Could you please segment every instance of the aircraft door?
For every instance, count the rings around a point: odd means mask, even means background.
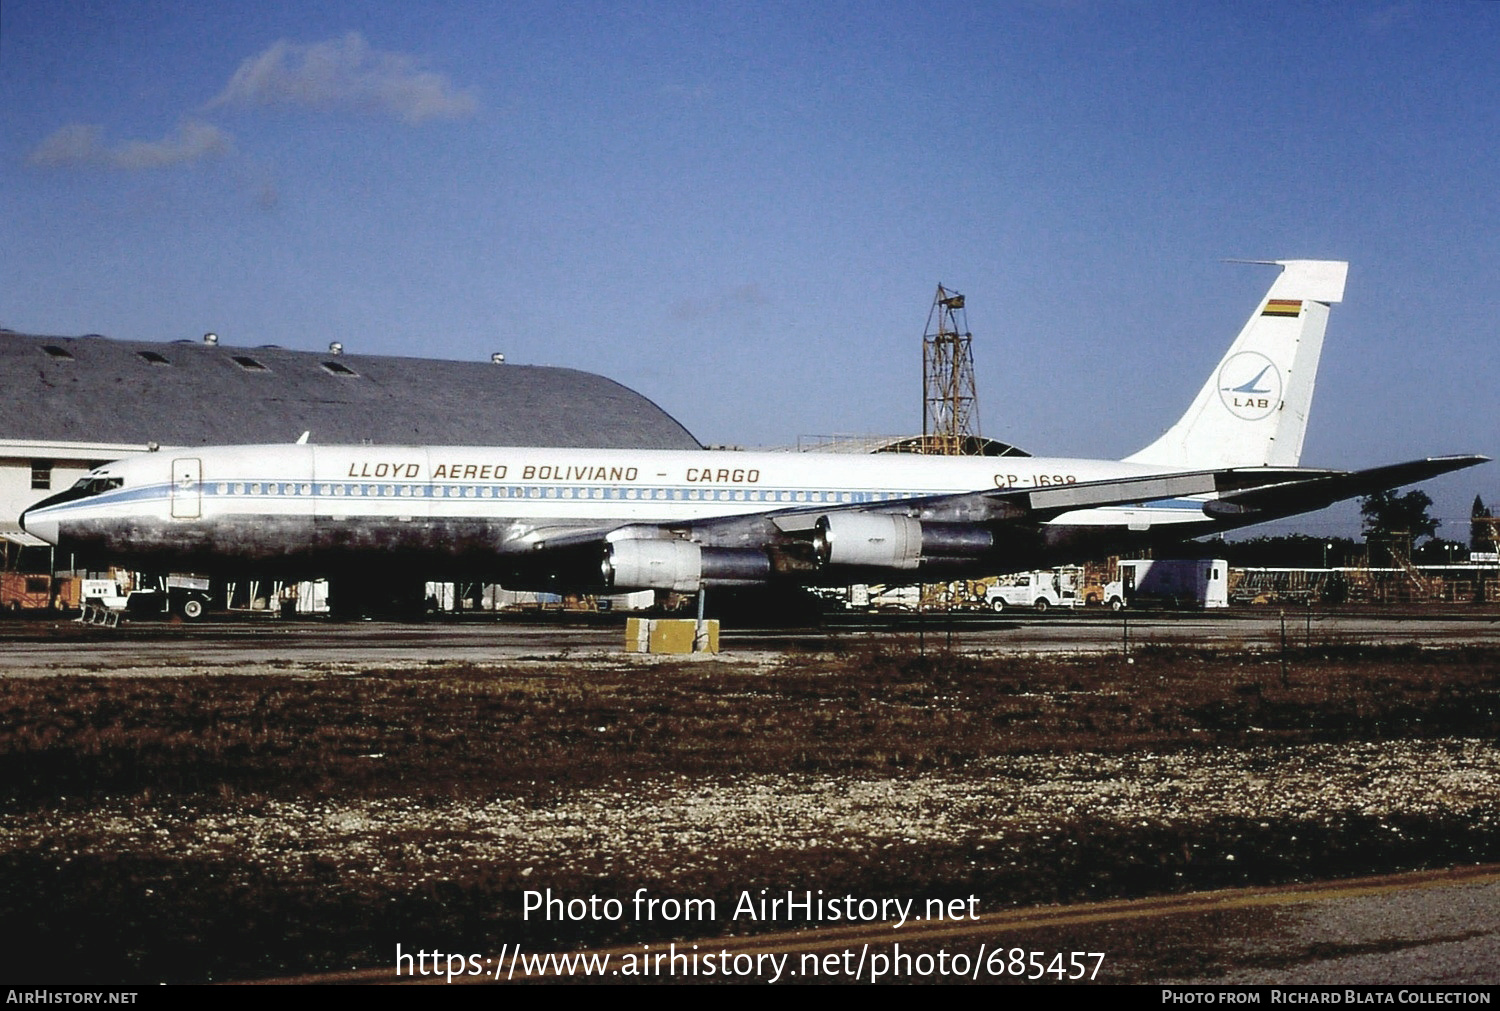
[[[201,461],[196,458],[175,459],[172,464],[171,511],[172,518],[193,519],[199,518],[201,514]]]

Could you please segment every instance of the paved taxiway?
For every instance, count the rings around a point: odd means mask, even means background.
[[[549,619],[540,621],[470,619],[412,624],[279,619],[263,616],[246,617],[191,625],[143,622],[116,629],[78,627],[74,623],[14,622],[0,626],[0,675],[87,669],[90,665],[170,668],[175,664],[334,663],[486,662],[522,658],[560,658],[619,653],[624,638],[620,621]],[[725,626],[720,639],[725,652],[739,656],[824,649],[849,642],[949,646],[966,651],[1027,654],[1113,652],[1160,644],[1277,650],[1285,637],[1287,646],[1500,644],[1500,613],[1494,610],[1388,613],[1255,609],[1222,613],[1177,613],[993,616],[978,614],[837,615],[817,628],[790,629]]]

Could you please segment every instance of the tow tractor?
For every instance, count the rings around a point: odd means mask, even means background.
[[[113,627],[118,625],[123,617],[138,618],[161,618],[174,613],[189,621],[199,620],[207,613],[211,600],[209,579],[184,575],[170,575],[159,588],[144,588],[122,591],[120,584],[113,579],[83,579],[80,595],[82,599],[79,622]]]

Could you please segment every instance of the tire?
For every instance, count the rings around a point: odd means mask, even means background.
[[[1118,597],[1112,597],[1109,602],[1110,611],[1117,612],[1124,610],[1124,603],[1122,599]]]
[[[992,600],[991,605],[992,610],[996,613],[1001,613],[1005,610],[1007,605],[1003,598],[996,597]]]
[[[183,618],[189,620],[197,620],[202,618],[206,610],[205,602],[199,598],[189,597],[182,602],[180,609]]]
[[[1044,613],[1049,609],[1050,605],[1049,601],[1045,598],[1038,598],[1033,605],[1037,613]]]

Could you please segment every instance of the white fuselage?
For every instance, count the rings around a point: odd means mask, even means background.
[[[1023,491],[1169,471],[1165,468],[1108,461],[1006,457],[996,458],[515,448],[280,445],[163,450],[107,465],[92,472],[93,490],[62,493],[26,511],[25,528],[81,558],[108,559],[160,571],[241,572],[250,569],[311,575],[387,563],[430,572],[496,572],[520,585],[588,585],[600,568],[594,556],[550,565],[540,574],[519,569],[555,545],[619,536],[618,531],[693,525],[689,538],[704,550],[774,550],[776,542],[808,537],[822,509],[844,511],[1000,489]],[[987,554],[984,567],[1032,567],[1081,544],[1112,546],[1111,535],[1138,540],[1155,531],[1180,539],[1213,528],[1200,497],[1068,511],[1045,524],[1046,531],[1003,555]],[[974,568],[951,560],[925,567],[938,575]],[[835,571],[796,578],[837,580],[848,574]],[[727,563],[730,582],[741,578],[742,561]]]
[[[165,449],[109,465],[96,473],[121,479],[124,483],[99,495],[29,510],[26,527],[45,536],[54,523],[132,519],[184,525],[206,520],[276,518],[471,519],[520,521],[541,526],[612,527],[622,523],[666,523],[830,505],[874,503],[996,489],[1031,489],[1170,471],[1161,467],[1096,460],[1018,457],[931,457],[902,454],[874,455],[457,447],[293,446]],[[1055,525],[1143,527],[1205,520],[1200,500],[1184,499],[1074,511],[1051,521]]]

